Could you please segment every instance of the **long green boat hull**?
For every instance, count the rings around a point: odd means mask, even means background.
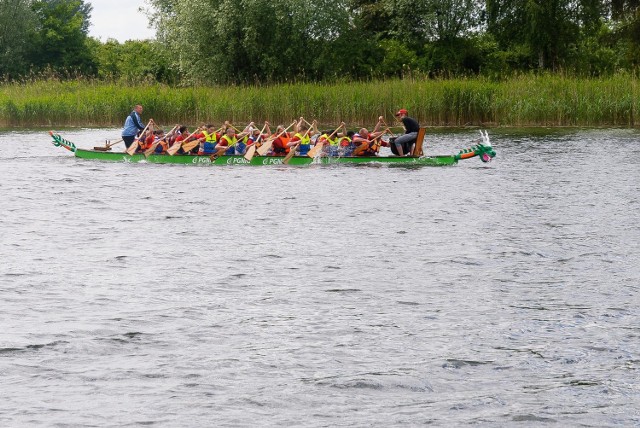
[[[117,162],[144,162],[162,164],[181,164],[211,166],[230,165],[252,165],[256,166],[267,165],[283,165],[284,156],[255,156],[249,161],[240,155],[226,156],[221,156],[213,160],[208,156],[153,154],[147,157],[142,154],[135,154],[131,156],[123,152],[106,152],[81,149],[77,148],[74,153],[77,158]],[[421,157],[383,157],[379,156],[369,157],[327,157],[311,158],[307,156],[294,156],[289,160],[288,165],[331,164],[366,164],[371,163],[401,165],[440,166],[452,165],[457,163],[456,157],[452,155],[445,155],[441,156]]]
[[[254,156],[250,161],[239,155],[213,157],[209,156],[153,154],[146,157],[139,153],[132,156],[124,152],[116,152],[80,149],[73,143],[50,131],[55,146],[63,148],[74,153],[76,157],[84,159],[118,162],[128,162],[133,163],[144,162],[162,164],[202,165],[206,166],[217,165],[284,165],[285,156]],[[443,166],[456,164],[458,160],[479,157],[482,162],[489,162],[496,154],[491,145],[488,135],[485,130],[485,134],[481,133],[483,141],[454,155],[430,156],[387,157],[379,156],[345,157],[325,157],[311,158],[307,156],[295,156],[289,159],[287,165],[299,165],[322,164],[326,165],[339,164],[378,164],[416,166]]]

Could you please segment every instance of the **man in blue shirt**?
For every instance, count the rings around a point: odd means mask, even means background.
[[[133,143],[138,133],[146,128],[142,123],[141,116],[143,109],[142,105],[136,105],[133,110],[126,119],[122,132],[122,137],[127,149]]]

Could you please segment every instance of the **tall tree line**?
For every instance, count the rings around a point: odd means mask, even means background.
[[[158,30],[158,41],[172,53],[171,67],[186,80],[223,83],[280,81],[303,79],[320,80],[399,76],[416,73],[434,76],[487,75],[499,77],[521,72],[547,71],[596,76],[623,70],[635,71],[640,64],[640,0],[325,0],[319,1],[297,0],[150,0]]]
[[[157,34],[156,41],[118,43],[112,40],[101,42],[87,36],[91,15],[91,3],[83,0],[0,0],[0,54],[0,77],[12,79],[35,73],[49,72],[71,77],[78,75],[108,79],[155,80],[171,83],[265,83],[295,81],[380,78],[412,75],[447,76],[485,75],[498,78],[521,72],[560,72],[578,75],[596,76],[624,70],[635,72],[640,65],[640,0],[147,0]]]
[[[0,0],[0,58],[0,76],[9,77],[22,76],[29,73],[42,71],[46,69],[71,73],[96,74],[96,66],[86,42],[91,10],[91,5],[81,0]]]

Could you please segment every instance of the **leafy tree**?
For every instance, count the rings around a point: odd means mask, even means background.
[[[390,31],[392,30],[392,18],[390,14],[390,9],[384,1],[372,0],[351,0],[349,4],[351,19],[354,26],[364,33],[369,34],[382,39],[391,37]]]
[[[576,1],[572,0],[487,0],[487,20],[488,30],[496,39],[503,49],[509,50],[513,48],[529,52],[529,62],[531,66],[543,69],[557,69],[567,65],[566,60],[570,54],[572,47],[578,45],[580,41],[581,29],[587,21],[591,25],[597,25],[597,5],[593,0]]]
[[[384,0],[396,34],[402,40],[420,45],[426,42],[435,41],[448,42],[465,36],[477,29],[480,22],[482,4],[476,0]]]
[[[158,29],[158,37],[175,55],[174,60],[181,73],[190,79],[222,83],[228,82],[277,81],[296,78],[314,78],[322,73],[317,60],[329,45],[338,41],[348,27],[347,5],[341,0],[274,0],[150,0],[155,9],[154,21]]]
[[[110,39],[103,43],[98,40],[90,38],[91,49],[97,65],[97,77],[104,79],[123,80],[131,82],[148,81],[157,81],[167,83],[176,83],[176,77],[169,67],[169,61],[157,42],[146,40],[141,41],[129,40],[121,44],[116,39]]]
[[[407,70],[418,70],[441,76],[484,73],[496,76],[507,74],[513,70],[561,70],[594,75],[612,72],[621,67],[640,67],[640,16],[637,12],[640,0],[295,0],[150,0],[159,41],[171,57],[169,71],[175,70],[188,82],[230,83],[249,82],[275,82],[298,79],[322,80],[346,77],[360,78],[404,75]]]
[[[0,33],[0,77],[15,77],[28,71],[28,65],[25,57],[28,44],[28,35],[35,26],[35,16],[31,9],[28,0],[2,0],[0,3],[0,28],[4,29]]]
[[[387,76],[402,77],[404,73],[417,68],[418,60],[416,53],[398,40],[390,39],[384,40],[380,43],[384,51],[384,57],[378,68],[382,75]]]
[[[32,4],[32,9],[36,15],[37,24],[30,41],[31,47],[29,58],[31,64],[37,69],[42,70],[47,68],[66,74],[79,72],[84,74],[93,75],[96,71],[96,66],[90,55],[90,50],[87,44],[87,35],[90,22],[91,5],[81,0],[34,0]]]
[[[611,10],[612,16],[614,20],[621,20],[626,17],[633,16],[640,7],[640,0],[611,0]]]
[[[632,14],[625,15],[622,19],[614,24],[610,39],[619,55],[622,65],[626,68],[637,69],[640,65],[640,8]]]

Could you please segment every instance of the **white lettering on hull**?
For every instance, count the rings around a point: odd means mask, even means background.
[[[226,161],[226,165],[246,165],[251,164],[251,161],[246,160],[244,157],[229,157]],[[283,165],[282,158],[277,158],[265,157],[261,162],[262,165]],[[193,158],[191,162],[194,164],[214,164],[208,156],[198,156]]]
[[[282,165],[283,163],[282,159],[280,158],[265,158],[262,162],[263,165]]]
[[[201,157],[197,156],[199,157],[194,157],[192,161],[193,164],[210,164],[212,163],[210,158],[208,157]]]
[[[241,165],[246,164],[250,164],[250,161],[247,161],[244,157],[234,158],[236,157],[232,157],[226,160],[228,165],[232,165],[241,164]]]

